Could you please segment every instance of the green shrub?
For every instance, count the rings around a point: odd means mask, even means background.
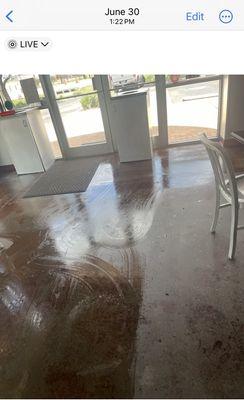
[[[81,106],[82,105],[83,110],[89,110],[87,109],[95,108],[99,107],[98,96],[95,94],[92,94],[84,96],[80,99]]]
[[[14,106],[14,107],[19,108],[27,105],[26,101],[24,100],[26,99],[14,99],[16,100],[12,100],[12,102]]]
[[[146,83],[155,82],[155,75],[144,75],[144,79]]]
[[[77,88],[75,89],[73,94],[76,95],[82,94],[89,93],[94,91],[93,87],[91,85],[87,85],[89,86],[86,86],[82,88]]]

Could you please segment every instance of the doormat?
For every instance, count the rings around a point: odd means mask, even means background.
[[[26,198],[44,196],[63,194],[84,192],[89,185],[99,165],[99,161],[93,158],[81,159],[63,160],[56,160],[49,170],[42,174],[41,176],[26,193],[23,197]]]

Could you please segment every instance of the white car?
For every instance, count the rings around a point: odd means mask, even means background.
[[[123,91],[138,88],[144,85],[144,81],[145,83],[144,76],[142,75],[132,74],[134,75],[109,75],[110,87],[115,90],[118,91]]]

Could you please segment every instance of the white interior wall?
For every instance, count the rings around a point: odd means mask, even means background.
[[[244,130],[244,75],[230,75],[224,77],[223,83],[222,100],[222,108],[220,126],[220,132],[221,136],[225,139],[229,139],[229,133],[233,131],[240,130]]]

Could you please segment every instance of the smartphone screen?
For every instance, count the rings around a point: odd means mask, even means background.
[[[0,398],[169,399],[243,398],[244,348],[243,268],[244,244],[242,220],[244,154],[244,1],[154,0],[68,0],[2,0],[0,4],[0,325]]]

